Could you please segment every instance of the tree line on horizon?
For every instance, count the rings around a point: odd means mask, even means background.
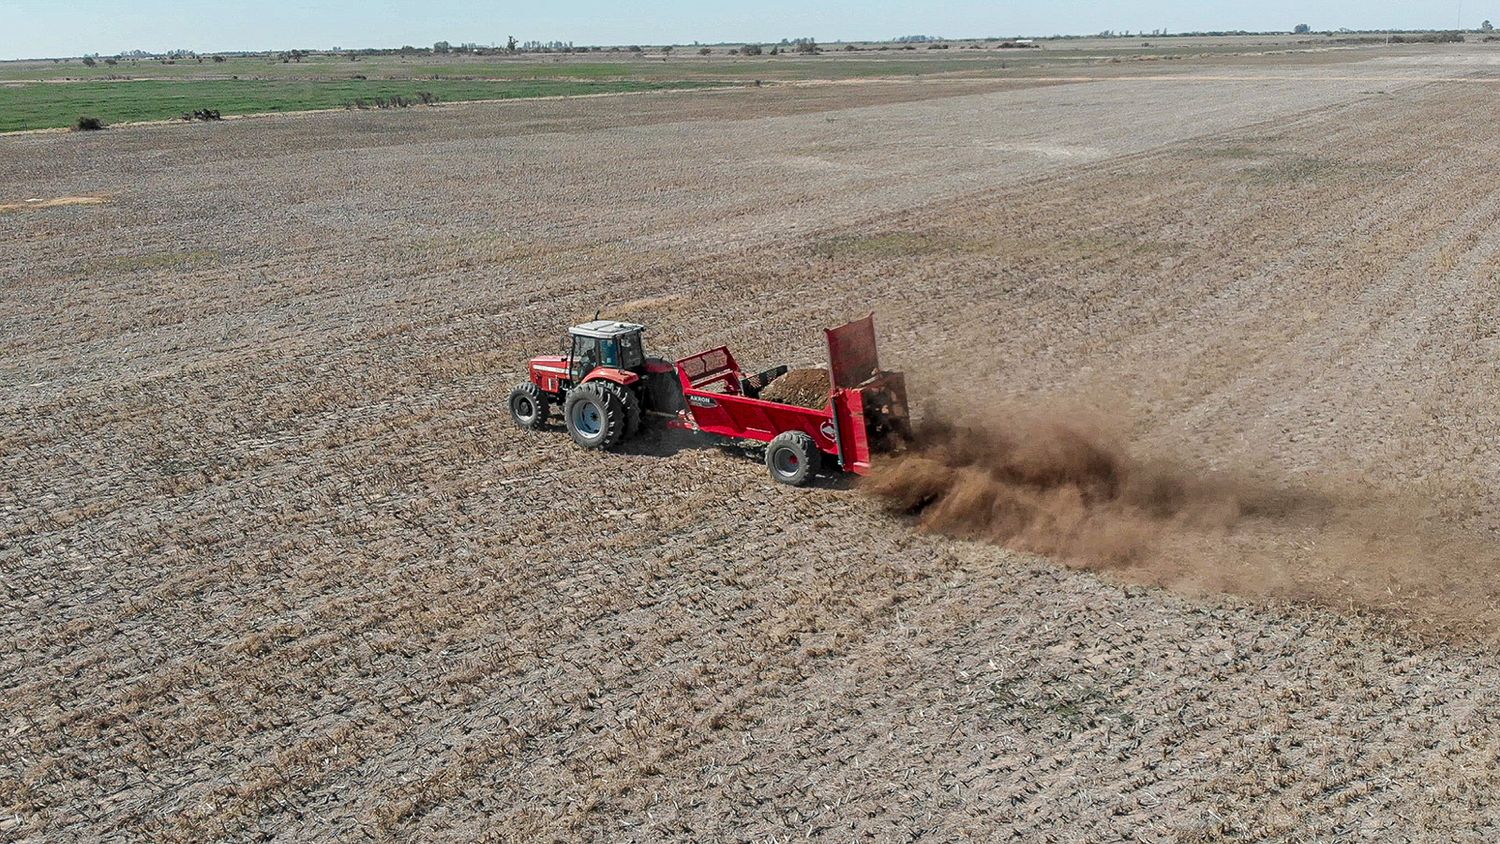
[[[779,43],[771,45],[769,51],[760,42],[726,42],[650,45],[576,45],[571,41],[521,41],[510,35],[504,45],[438,41],[430,47],[403,46],[386,48],[264,50],[203,52],[179,48],[155,53],[134,48],[111,56],[85,52],[80,59],[85,66],[116,65],[121,61],[153,60],[170,64],[178,61],[223,62],[226,57],[250,57],[273,56],[285,62],[299,62],[305,57],[318,54],[346,56],[353,60],[368,56],[407,55],[487,55],[536,53],[645,52],[649,50],[670,54],[677,46],[699,48],[700,55],[709,53],[712,47],[730,47],[730,54],[747,55],[777,54],[784,52],[813,53],[822,51],[814,37],[782,38]],[[1486,19],[1475,29],[1450,29],[1364,30],[1347,28],[1316,30],[1304,22],[1284,31],[1220,30],[1169,32],[1164,29],[1129,31],[1104,30],[1090,35],[1067,35],[966,38],[947,38],[935,35],[904,35],[882,40],[835,41],[831,43],[851,44],[856,43],[909,45],[961,41],[979,41],[1021,44],[1039,40],[1067,40],[1151,37],[1166,38],[1300,35],[1347,36],[1394,35],[1393,41],[1462,41],[1461,33],[1471,32],[1489,34],[1495,32],[1492,23]],[[69,58],[45,58],[33,60],[64,62]]]

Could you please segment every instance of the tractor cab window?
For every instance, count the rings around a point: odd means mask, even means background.
[[[601,360],[598,347],[600,342],[597,338],[593,338],[574,335],[571,359],[571,380],[577,382],[582,381],[587,374],[600,365]]]
[[[599,343],[601,365],[615,368],[619,368],[619,343],[614,339],[601,339]]]
[[[644,365],[644,356],[641,339],[641,335],[638,331],[619,336],[620,361],[619,366],[625,369],[637,369]]]

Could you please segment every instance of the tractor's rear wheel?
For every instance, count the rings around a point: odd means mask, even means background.
[[[614,382],[599,382],[603,388],[610,392],[620,401],[626,412],[625,426],[622,441],[634,436],[639,429],[641,420],[641,406],[639,398],[633,390],[629,388]]]
[[[549,407],[547,399],[535,383],[528,382],[514,388],[509,397],[509,408],[513,419],[520,427],[531,430],[537,430],[543,427],[548,419]]]
[[[616,395],[602,387],[599,382],[589,382],[569,391],[564,404],[563,413],[566,426],[574,441],[581,446],[594,449],[606,448],[617,444],[624,435],[627,414],[624,406]]]
[[[789,431],[776,436],[768,445],[766,451],[766,462],[772,479],[780,483],[796,486],[805,485],[819,469],[822,455],[811,437],[802,431]]]

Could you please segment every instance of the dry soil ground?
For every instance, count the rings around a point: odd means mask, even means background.
[[[886,81],[293,117],[0,139],[0,732],[0,837],[22,840],[381,838],[475,840],[1495,840],[1500,834],[1500,659],[1492,651],[1496,591],[1481,564],[1500,531],[1497,288],[1500,241],[1500,54],[1478,45],[1094,73],[1090,81]],[[818,362],[818,327],[878,309],[886,362],[907,368],[924,407],[1082,406],[1107,413],[1131,448],[1325,504],[1247,519],[1202,535],[1169,524],[1145,561],[1104,574],[919,530],[853,488],[776,488],[753,457],[655,436],[615,454],[583,453],[559,433],[523,434],[502,407],[526,354],[553,350],[564,326],[599,309],[650,324],[649,344],[667,354],[729,341],[750,364]]]

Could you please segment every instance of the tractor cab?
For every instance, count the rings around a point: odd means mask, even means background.
[[[627,387],[633,385],[657,367],[645,355],[642,337],[644,325],[608,320],[595,320],[571,327],[563,339],[562,354],[536,356],[530,360],[530,379],[542,393],[550,394],[559,399],[568,390],[590,381],[603,379]],[[664,369],[671,371],[670,363]]]
[[[583,382],[591,372],[600,367],[622,371],[640,373],[646,364],[642,335],[644,325],[607,320],[595,320],[569,329],[567,367],[569,380],[575,383]]]

